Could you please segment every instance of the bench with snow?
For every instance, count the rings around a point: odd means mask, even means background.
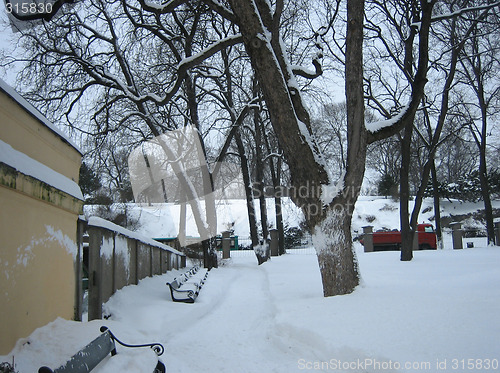
[[[166,282],[170,289],[172,300],[175,302],[194,303],[208,275],[208,269],[201,269],[197,266],[192,268],[188,271],[175,278],[172,282]]]
[[[72,356],[70,360],[60,367],[54,370],[44,366],[38,369],[38,373],[87,373],[93,370],[109,354],[114,357],[117,354],[115,341],[121,345],[129,348],[144,347],[151,347],[158,357],[163,354],[164,348],[161,344],[157,343],[137,345],[132,345],[126,344],[117,339],[111,331],[103,325],[100,329],[102,334],[91,342],[76,354]],[[165,373],[166,369],[164,364],[159,359],[153,373]]]

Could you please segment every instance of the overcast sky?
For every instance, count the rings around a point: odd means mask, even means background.
[[[13,35],[6,13],[4,0],[0,0],[0,29],[1,33],[0,42],[0,49],[7,53],[13,49],[14,44]],[[15,71],[10,70],[5,72],[3,69],[0,69],[0,77],[5,81],[11,85],[14,85],[16,76]]]

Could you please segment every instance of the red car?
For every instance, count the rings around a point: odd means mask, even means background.
[[[391,231],[380,231],[372,233],[373,239],[373,250],[377,251],[400,250],[401,244],[401,232],[397,230]],[[437,249],[436,234],[431,224],[417,224],[418,244],[419,250]],[[364,244],[363,238],[359,241]]]

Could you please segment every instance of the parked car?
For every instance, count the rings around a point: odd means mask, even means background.
[[[397,230],[390,231],[378,231],[372,233],[373,241],[374,251],[379,251],[400,250],[401,246],[401,232]],[[418,242],[418,246],[419,250],[437,249],[437,245],[436,234],[432,225],[430,224],[417,224]],[[364,244],[363,238],[359,241]]]

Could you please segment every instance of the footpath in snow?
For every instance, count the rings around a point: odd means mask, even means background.
[[[165,363],[168,372],[250,372],[254,373],[318,371],[347,372],[499,372],[500,354],[500,247],[417,252],[412,262],[399,262],[399,252],[358,253],[363,283],[353,294],[323,299],[317,260],[313,250],[304,250],[301,255],[286,254],[258,267],[252,252],[239,252],[225,265],[211,271],[195,304],[172,303],[166,284],[178,271],[142,280],[138,286],[129,286],[117,292],[105,306],[110,319],[79,323],[60,319],[36,331],[28,338],[21,340],[9,356],[0,356],[0,361],[12,361],[13,354],[18,373],[34,373],[42,364],[56,367],[99,334],[100,325],[107,325],[123,341],[131,343],[161,342],[165,347],[165,353],[159,358]],[[147,349],[127,349],[118,345],[118,355],[107,359],[94,371],[98,373],[135,372],[152,372],[156,362],[155,354]]]

